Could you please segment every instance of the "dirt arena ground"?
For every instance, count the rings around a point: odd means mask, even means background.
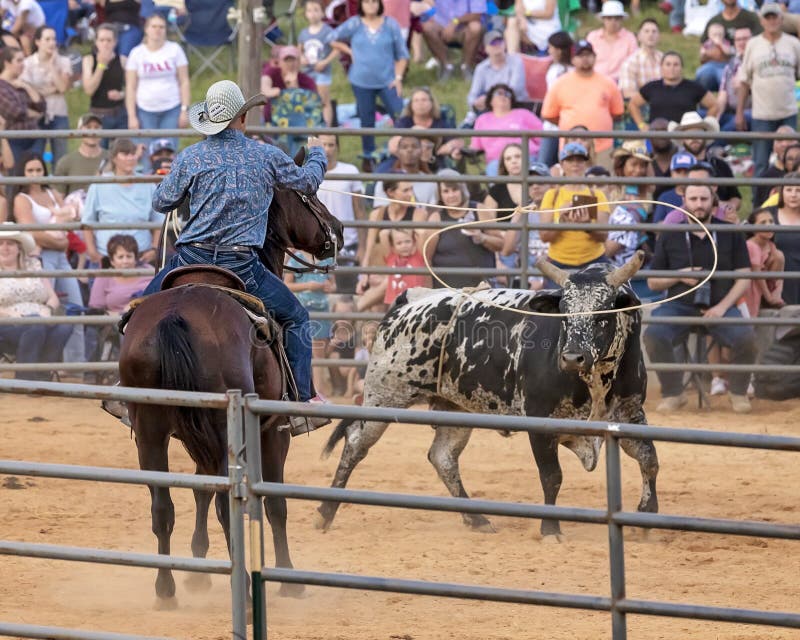
[[[316,503],[294,501],[289,504],[291,546],[296,567],[601,595],[608,594],[607,531],[601,526],[565,523],[563,545],[541,544],[537,521],[495,518],[496,535],[467,531],[457,515],[343,505],[331,531],[324,535],[312,527]],[[402,640],[601,639],[611,637],[609,615],[568,610],[311,588],[303,599],[277,598],[277,585],[268,585],[269,637],[282,640]],[[153,570],[0,557],[0,620],[201,640],[230,638],[230,600],[226,577],[214,576],[210,593],[189,594],[178,575],[178,611],[154,611]],[[626,567],[630,597],[799,611],[800,562],[797,542],[654,531],[647,538],[632,530],[626,535]],[[156,548],[150,525],[148,491],[142,487],[0,476],[0,539],[154,552]],[[663,513],[798,523],[800,516],[797,500],[800,472],[797,454],[660,444],[659,496]],[[0,458],[136,468],[136,448],[128,433],[89,401],[0,395]],[[475,498],[541,502],[541,492],[527,439],[477,431],[461,460],[465,484]],[[432,436],[430,428],[400,425],[392,427],[352,477],[351,487],[446,495],[425,455]],[[734,416],[720,399],[712,413],[649,414],[651,423],[800,436],[800,406],[759,402],[752,417]],[[630,639],[745,639],[800,640],[800,631],[633,616],[629,618]],[[293,441],[286,478],[291,482],[328,486],[340,452],[328,460],[319,460],[327,430]],[[603,462],[589,475],[570,452],[561,448],[564,481],[559,504],[602,508],[605,504]],[[172,553],[189,556],[194,502],[189,490],[173,490],[177,518]],[[624,457],[625,505],[634,508],[639,494],[639,473],[634,461]],[[221,529],[211,522],[212,557],[225,558]],[[173,470],[193,471],[180,445],[172,447]]]

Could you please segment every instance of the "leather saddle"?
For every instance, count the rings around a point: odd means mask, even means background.
[[[222,267],[211,265],[198,264],[179,267],[169,272],[164,278],[161,285],[161,291],[182,287],[201,286],[221,290],[236,300],[247,310],[259,316],[265,316],[266,310],[261,300],[255,296],[246,292],[245,283],[234,273]]]

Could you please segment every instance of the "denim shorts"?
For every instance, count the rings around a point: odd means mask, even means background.
[[[332,73],[330,65],[327,70],[322,72],[318,72],[313,70],[309,71],[308,74],[314,81],[316,85],[323,85],[330,86],[332,83]]]

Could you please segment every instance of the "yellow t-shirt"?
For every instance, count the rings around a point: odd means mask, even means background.
[[[574,266],[580,265],[596,259],[603,255],[605,251],[604,242],[593,239],[586,231],[561,231],[556,240],[552,241],[549,246],[548,255],[551,259],[564,264]],[[608,213],[607,200],[604,193],[598,189],[592,190],[588,186],[577,190],[573,190],[562,187],[548,190],[542,200],[541,209],[545,210],[572,207],[572,195],[594,195],[598,202],[598,211]],[[554,215],[554,222],[559,222],[560,212],[556,211]]]

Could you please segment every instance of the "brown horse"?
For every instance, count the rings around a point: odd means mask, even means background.
[[[196,286],[163,290],[146,298],[130,317],[119,360],[122,386],[213,392],[241,389],[243,393],[256,392],[263,399],[280,399],[282,390],[281,369],[272,349],[253,339],[252,323],[238,302],[222,291]],[[227,475],[226,411],[128,403],[142,470],[168,471],[168,445],[171,437],[180,440],[196,465],[197,473]],[[276,191],[270,210],[267,237],[261,257],[268,269],[281,276],[286,247],[308,251],[317,258],[332,257],[342,244],[342,225],[315,196],[307,196],[291,191]],[[289,431],[276,429],[280,417],[270,416],[262,418],[262,473],[265,481],[282,482],[290,438]],[[174,524],[174,507],[167,487],[150,487],[152,528],[158,540],[158,553],[170,554],[170,538]],[[265,498],[266,513],[271,524],[277,567],[291,567],[286,528],[287,511],[285,498]],[[205,557],[209,546],[207,523],[212,491],[194,491],[196,506],[195,529],[191,544],[194,557]],[[175,608],[175,582],[170,569],[159,569],[156,584],[158,608]],[[216,493],[216,510],[230,549],[228,493]],[[185,582],[190,591],[210,588],[210,577],[205,574],[195,574]],[[294,585],[282,585],[281,594],[296,595],[303,590]]]

